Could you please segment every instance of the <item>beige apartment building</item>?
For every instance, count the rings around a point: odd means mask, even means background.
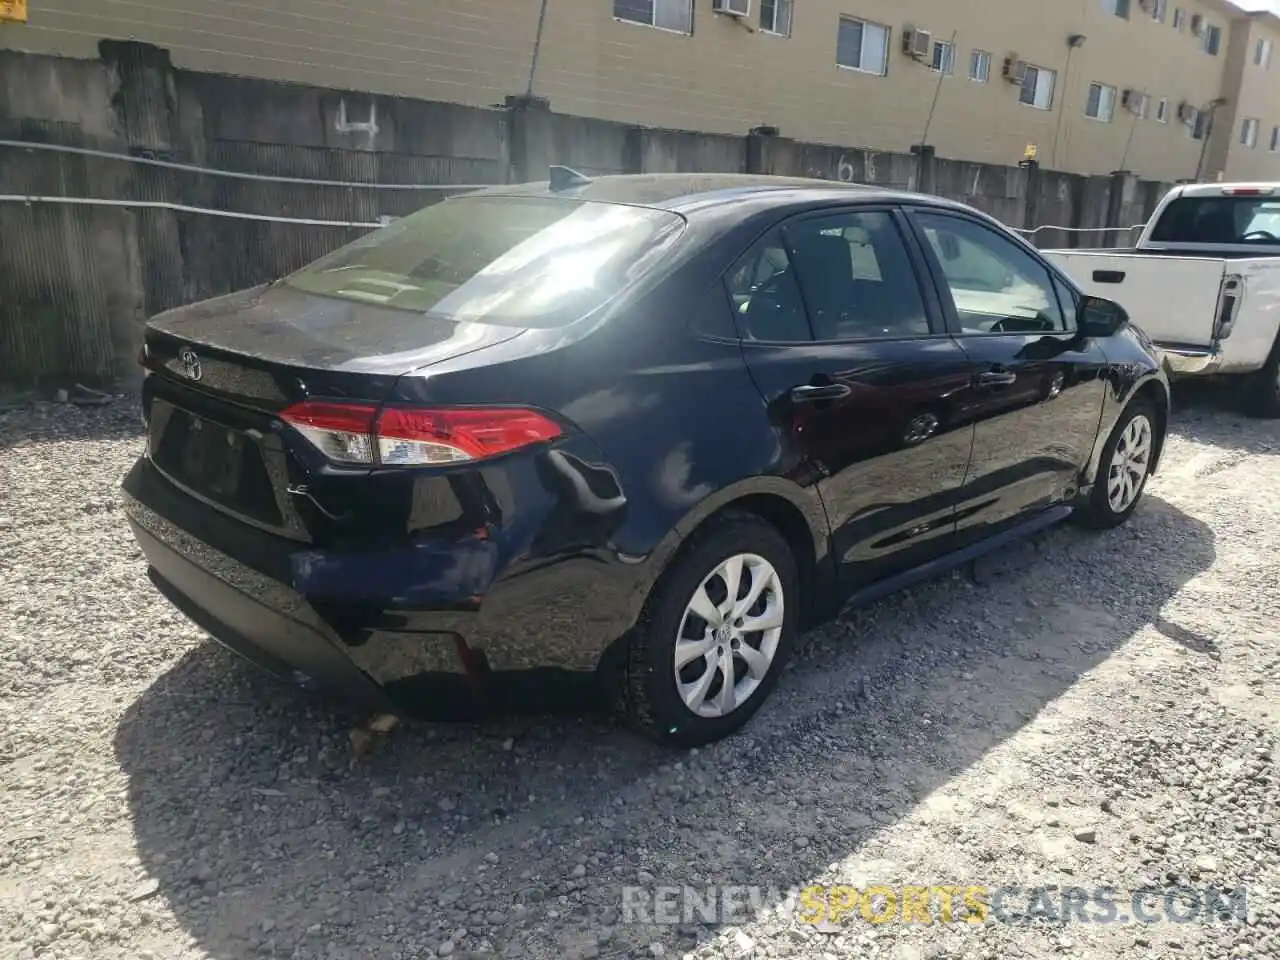
[[[1280,179],[1280,50],[1280,18],[1268,13],[1254,13],[1237,22],[1228,46],[1223,89],[1224,104],[1218,109],[1206,156],[1205,171],[1212,179],[1220,170],[1230,179]]]
[[[0,24],[0,47],[93,58],[100,38],[139,39],[169,49],[176,67],[487,106],[531,90],[560,112],[660,127],[737,134],[767,124],[796,139],[902,152],[925,140],[942,156],[1012,165],[1034,144],[1042,166],[1087,174],[1129,169],[1151,179],[1280,177],[1280,62],[1273,54],[1280,21],[1268,15],[1249,15],[1225,0],[414,0],[29,0],[26,24]]]

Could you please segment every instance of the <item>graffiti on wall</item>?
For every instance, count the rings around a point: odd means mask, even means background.
[[[846,155],[842,153],[833,169],[819,166],[811,166],[807,168],[804,175],[810,178],[834,180],[846,183],[851,183],[855,181],[855,168],[848,160]],[[875,175],[874,161],[869,154],[866,159],[866,182],[873,182]]]
[[[376,100],[370,99],[367,121],[357,122],[348,119],[347,108],[345,97],[340,100],[334,126],[336,131],[342,133],[364,133],[366,137],[366,149],[373,149],[380,129],[377,122]]]

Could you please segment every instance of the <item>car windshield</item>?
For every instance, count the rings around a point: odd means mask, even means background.
[[[1152,230],[1151,240],[1155,242],[1201,244],[1274,244],[1280,241],[1280,200],[1266,196],[1206,196],[1202,197],[1183,197],[1171,202]]]
[[[453,321],[537,328],[561,326],[592,312],[651,269],[668,251],[686,223],[677,214],[652,208],[563,198],[491,195],[458,197],[440,202],[373,232],[285,278],[285,284],[307,292],[409,310]]]

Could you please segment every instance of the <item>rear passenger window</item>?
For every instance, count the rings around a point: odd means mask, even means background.
[[[743,339],[776,342],[798,342],[812,339],[803,299],[787,252],[779,236],[773,232],[752,247],[729,272],[726,283]]]
[[[904,241],[890,213],[878,211],[845,213],[789,223],[783,233],[793,261],[816,340],[838,340],[924,336],[931,332],[919,287]]]

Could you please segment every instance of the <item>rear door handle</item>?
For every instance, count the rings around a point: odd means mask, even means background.
[[[807,385],[795,387],[790,391],[791,401],[798,403],[822,401],[840,399],[846,397],[851,393],[851,389],[847,384],[837,383],[817,385]]]
[[[1115,270],[1095,270],[1092,275],[1094,282],[1105,284],[1118,284],[1124,282],[1127,272]]]
[[[978,386],[997,386],[1010,385],[1016,382],[1017,376],[1015,372],[1007,370],[992,370],[982,372],[976,375],[975,381]]]

